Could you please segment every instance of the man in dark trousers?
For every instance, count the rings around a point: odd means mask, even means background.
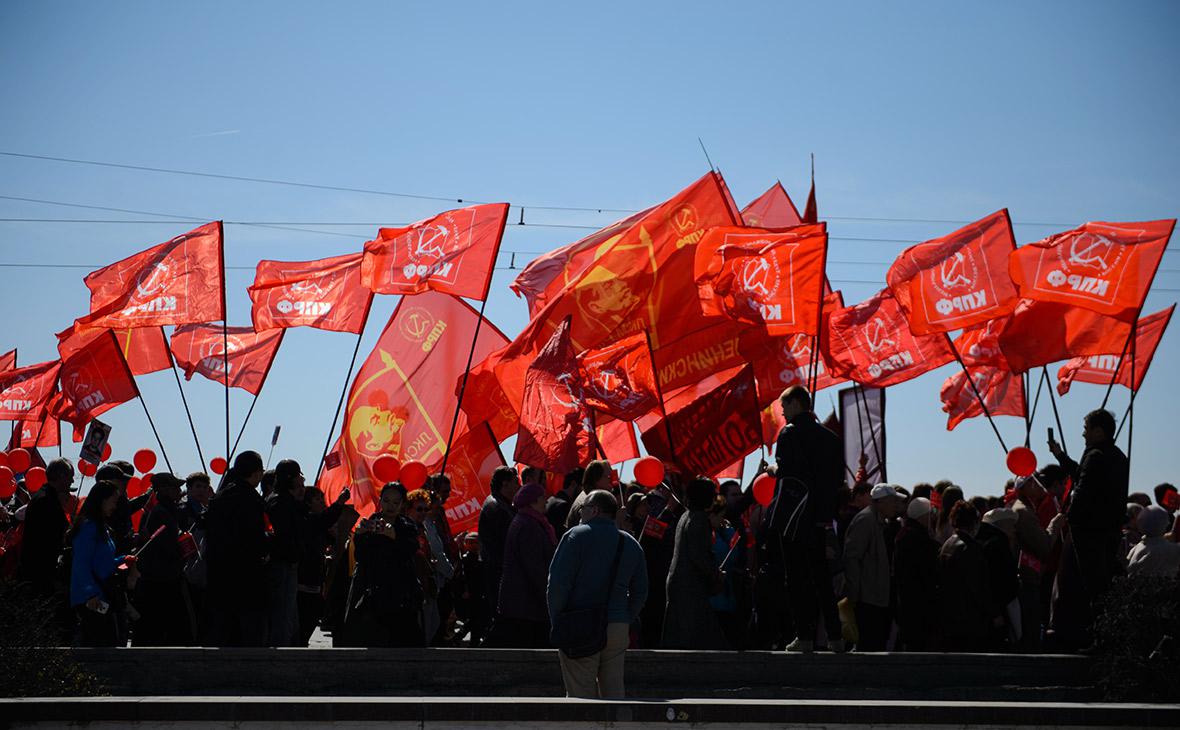
[[[134,604],[142,617],[133,625],[132,643],[136,646],[184,646],[192,643],[196,622],[185,592],[183,569],[184,565],[178,540],[181,487],[185,482],[172,474],[160,472],[152,475],[151,484],[156,497],[155,504],[145,517],[140,530],[142,549],[137,564],[141,575],[137,583]],[[162,532],[152,540],[153,532],[162,527]]]
[[[1077,642],[1084,645],[1084,637],[1076,629],[1089,626],[1097,601],[1110,586],[1117,566],[1117,555],[1128,495],[1129,467],[1127,457],[1114,443],[1115,419],[1109,411],[1097,409],[1084,416],[1083,436],[1085,448],[1080,464],[1073,461],[1053,438],[1048,443],[1049,449],[1072,478],[1073,483],[1065,513],[1069,531],[1062,557],[1059,575],[1067,579],[1075,570],[1080,582],[1082,600],[1074,604],[1073,616],[1062,617],[1074,628],[1067,628],[1062,639],[1068,644]],[[1055,629],[1059,622],[1054,616]]]
[[[513,499],[521,484],[514,468],[503,466],[495,469],[491,478],[490,493],[482,506],[478,523],[478,532],[480,544],[480,560],[485,582],[487,604],[494,621],[498,605],[500,580],[502,575],[505,549],[508,530],[516,512],[512,505]]]
[[[40,596],[47,597],[54,595],[57,573],[57,563],[64,546],[64,539],[69,523],[63,506],[68,499],[75,476],[74,468],[68,459],[60,458],[52,461],[46,466],[46,483],[32,497],[26,509],[24,523],[18,579],[29,582]]]
[[[206,515],[210,646],[266,646],[267,637],[266,598],[266,565],[269,556],[265,517],[265,503],[257,488],[264,471],[262,456],[255,451],[245,451],[237,456],[222,488],[211,501]]]
[[[837,492],[843,484],[845,467],[841,439],[818,422],[811,409],[811,398],[807,388],[793,385],[781,394],[780,403],[786,424],[778,436],[775,449],[776,467],[776,494],[770,506],[765,525],[769,560],[781,560],[796,637],[787,647],[788,651],[813,651],[817,631],[817,613],[822,613],[830,647],[837,651],[843,651],[842,635],[826,554],[828,532],[835,529]]]

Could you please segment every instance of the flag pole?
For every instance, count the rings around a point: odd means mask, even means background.
[[[658,371],[656,367],[654,353],[651,340],[650,331],[645,328],[644,331],[646,342],[653,371],[654,381],[659,401],[662,418],[668,440],[669,450],[673,460],[676,461],[676,453],[671,428],[668,419],[664,397]]]
[[[1055,398],[1054,389],[1051,385],[1047,392],[1048,392],[1054,415],[1055,422],[1057,427],[1063,452],[1068,456],[1068,450],[1066,446],[1065,438]],[[1051,382],[1047,372],[1047,366],[1042,366],[1043,377],[1047,382]]]
[[[202,472],[206,467],[207,463],[204,458],[195,426],[191,413],[174,360],[169,352],[169,358],[171,362],[171,366],[180,395],[192,433],[200,461]],[[162,326],[160,334],[164,334]]]
[[[442,462],[439,471],[445,474],[450,449],[452,445],[462,404],[476,346],[484,318],[484,313],[489,296],[489,292],[485,292],[478,314],[477,322],[472,339],[466,366],[462,378],[455,410],[452,421]]]
[[[854,382],[854,399],[859,394],[860,399],[863,400],[864,407],[865,419],[869,426],[869,431],[873,446],[874,452],[877,458],[878,467],[883,473],[884,469],[884,462],[880,448],[877,442],[876,433],[873,427],[868,401],[862,385]],[[859,413],[859,402],[858,404],[858,415]]]
[[[137,392],[137,396],[143,408],[148,421],[156,440],[169,471],[172,472],[173,470],[166,452],[152,418],[141,393]]]
[[[958,351],[953,340],[944,332],[944,336],[956,360],[962,369],[967,381],[976,397],[1004,452],[1007,453],[1008,449],[987,407],[985,402]]]
[[[348,370],[346,374],[337,407],[332,422],[324,449],[318,466],[314,483],[318,483],[328,452],[330,448],[338,419],[347,394],[351,377],[359,351],[368,317],[368,310],[360,328]]]
[[[1100,408],[1105,409],[1114,386],[1118,378],[1118,374],[1121,369],[1121,366],[1134,337],[1135,329],[1135,325],[1137,325],[1138,315],[1132,327],[1131,334],[1125,342],[1103,399]]]
[[[230,422],[230,396],[228,354],[228,313],[225,290],[225,283],[226,273],[224,259],[224,249],[225,245],[224,232],[224,222],[218,220],[219,237],[222,244],[220,248],[222,283],[221,289],[223,316],[223,367],[225,411],[225,431],[227,462],[229,462],[231,429]]]
[[[1131,360],[1130,381],[1131,391],[1128,412],[1128,442],[1126,454],[1127,462],[1128,484],[1130,481],[1130,475],[1132,464],[1131,460],[1133,440],[1134,404],[1137,391],[1135,377],[1138,316],[1132,325],[1131,340]],[[1115,375],[1117,379],[1117,369]]]
[[[233,448],[232,449],[227,457],[227,462],[231,461],[243,435],[251,415],[257,402],[261,387],[259,389],[259,393],[255,393],[252,401],[237,437],[233,444]]]
[[[1028,408],[1028,395],[1026,392],[1025,401],[1025,405],[1027,417],[1026,420],[1026,434],[1025,447],[1028,448],[1031,444],[1031,434],[1032,424],[1035,418],[1040,396],[1047,377],[1043,371],[1041,378],[1039,378],[1036,392],[1031,411]]]

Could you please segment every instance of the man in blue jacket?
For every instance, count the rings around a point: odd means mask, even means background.
[[[648,594],[648,581],[643,551],[633,536],[619,530],[615,522],[618,504],[613,495],[606,490],[594,490],[587,496],[582,509],[581,524],[571,529],[562,537],[550,566],[547,596],[551,624],[566,610],[590,608],[607,599],[607,622],[606,643],[602,650],[587,657],[572,659],[558,651],[567,696],[593,698],[624,698],[624,656],[629,643],[629,627],[639,616]],[[623,543],[613,584],[608,586],[620,537]]]

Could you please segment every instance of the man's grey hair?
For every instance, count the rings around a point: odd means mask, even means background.
[[[595,507],[602,515],[614,518],[617,514],[618,508],[618,502],[611,492],[604,490],[593,490],[587,496],[585,505]]]

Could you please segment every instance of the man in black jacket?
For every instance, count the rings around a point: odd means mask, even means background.
[[[134,604],[142,617],[133,626],[132,643],[136,646],[183,646],[191,644],[195,627],[195,618],[185,592],[182,557],[178,541],[179,531],[179,503],[183,481],[171,474],[162,472],[152,475],[151,484],[156,497],[155,505],[145,516],[140,530],[142,549],[137,565],[141,574],[136,586]],[[152,535],[160,527],[165,528],[152,540]]]
[[[480,543],[480,560],[484,574],[488,606],[494,621],[498,605],[499,589],[502,573],[508,528],[516,514],[511,502],[521,485],[516,472],[512,467],[502,466],[494,470],[490,485],[490,493],[482,506],[478,523],[478,532]]]
[[[34,590],[43,597],[54,595],[57,573],[57,563],[64,546],[64,539],[69,523],[63,506],[70,493],[75,476],[74,468],[68,459],[61,458],[51,461],[46,468],[46,483],[32,497],[26,509],[18,578],[31,583]]]
[[[270,546],[270,560],[267,568],[268,646],[293,646],[298,632],[297,600],[298,584],[298,564],[303,554],[307,511],[304,501],[305,479],[298,462],[287,459],[279,462],[274,471],[275,476],[272,492],[266,497],[266,512],[273,530]]]
[[[210,645],[218,646],[265,646],[267,638],[265,571],[269,555],[265,518],[265,504],[257,488],[264,471],[262,456],[255,451],[245,451],[237,456],[222,488],[211,501],[206,516]]]
[[[820,424],[811,410],[811,396],[803,386],[791,386],[779,398],[786,424],[778,436],[775,449],[776,467],[776,494],[768,510],[765,529],[766,554],[769,559],[782,561],[796,638],[787,647],[788,651],[811,651],[814,647],[818,613],[822,612],[829,643],[836,652],[843,649],[841,627],[832,588],[827,556],[827,534],[835,529],[837,491],[843,484],[845,466],[841,441],[836,435]]]
[[[1088,626],[1097,600],[1109,587],[1115,572],[1118,558],[1117,554],[1128,495],[1129,467],[1127,457],[1114,443],[1115,419],[1109,411],[1098,409],[1087,414],[1084,419],[1083,437],[1086,447],[1079,464],[1073,461],[1055,440],[1049,440],[1048,447],[1061,465],[1070,475],[1073,481],[1065,513],[1069,534],[1062,556],[1059,576],[1067,578],[1076,572],[1086,604],[1074,607],[1079,615],[1062,617],[1075,627]],[[1055,617],[1055,627],[1061,622]]]

